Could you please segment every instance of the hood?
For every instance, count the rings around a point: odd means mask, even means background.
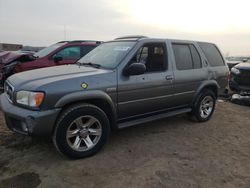
[[[242,63],[242,61],[226,61],[227,64],[235,64]]]
[[[12,85],[17,89],[35,89],[41,86],[42,86],[53,83],[60,82],[64,82],[66,85],[66,81],[86,77],[91,77],[91,75],[97,75],[112,72],[112,70],[103,69],[99,69],[91,67],[85,66],[81,66],[74,64],[70,64],[72,65],[64,65],[44,68],[18,73],[8,78],[8,82]]]
[[[235,68],[242,70],[250,70],[250,63],[240,63],[236,65]]]
[[[19,59],[27,58],[30,57],[31,53],[27,53],[15,51],[14,52],[8,51],[3,51],[5,52],[1,52],[0,55],[0,64],[6,64],[10,63]]]

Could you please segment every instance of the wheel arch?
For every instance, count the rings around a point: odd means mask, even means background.
[[[217,100],[218,96],[219,86],[217,82],[213,80],[205,82],[204,83],[200,85],[200,86],[197,90],[194,96],[192,101],[192,105],[194,105],[197,98],[203,90],[208,89],[208,90],[212,90],[214,93]]]
[[[69,108],[74,105],[81,103],[88,103],[96,106],[103,110],[106,114],[110,122],[110,125],[112,129],[116,129],[117,127],[116,123],[117,119],[116,106],[113,102],[110,96],[106,93],[102,91],[92,90],[93,91],[77,92],[68,94],[64,96],[56,103],[55,107],[58,108],[62,108],[61,113],[66,109]],[[60,117],[60,114],[57,116]]]

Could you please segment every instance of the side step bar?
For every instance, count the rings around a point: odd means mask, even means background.
[[[172,116],[189,112],[193,111],[192,110],[191,108],[182,108],[184,109],[174,110],[176,111],[171,111],[159,114],[153,115],[150,116],[137,119],[124,122],[118,124],[118,128],[120,129],[132,126],[139,124],[142,124],[148,122],[157,120]]]

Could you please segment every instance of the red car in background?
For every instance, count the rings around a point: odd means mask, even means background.
[[[68,64],[72,64],[92,50],[102,42],[98,41],[84,41],[79,40],[75,41],[62,41],[45,48],[34,54],[26,52],[0,52],[0,85],[3,86],[5,80],[10,76],[15,73],[21,72],[29,70],[47,67],[62,65]]]

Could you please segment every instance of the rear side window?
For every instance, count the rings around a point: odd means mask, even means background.
[[[225,65],[224,62],[223,58],[221,54],[215,45],[210,43],[205,43],[199,42],[201,43],[198,43],[205,55],[211,66],[223,66]]]
[[[172,44],[173,49],[175,57],[176,66],[178,70],[199,69],[200,67],[201,69],[201,59],[199,54],[196,48],[191,44]]]
[[[175,57],[176,66],[178,70],[184,70],[201,68],[201,60],[200,56],[198,52],[194,46],[190,44],[174,44],[172,45]]]
[[[192,58],[190,50],[188,45],[178,44],[172,44],[175,57],[176,65],[178,70],[183,70],[192,69]]]

